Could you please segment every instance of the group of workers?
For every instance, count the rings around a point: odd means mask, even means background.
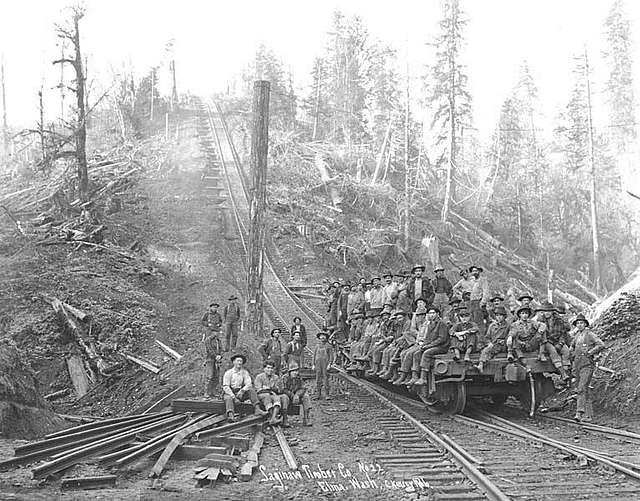
[[[283,427],[288,427],[288,411],[291,404],[302,406],[303,425],[310,425],[311,402],[299,370],[305,367],[305,353],[307,349],[307,331],[300,317],[294,317],[290,331],[290,341],[283,340],[283,331],[279,328],[272,329],[269,337],[259,346],[258,351],[263,361],[263,371],[253,379],[245,367],[246,359],[245,355],[235,354],[230,357],[232,367],[224,373],[222,380],[222,389],[228,421],[235,421],[235,405],[248,400],[254,405],[256,414],[269,414],[269,424],[282,423]],[[208,310],[200,320],[205,329],[203,336],[205,360],[206,398],[213,398],[220,384],[220,368],[223,362],[224,353],[236,347],[237,337],[233,327],[228,328],[225,320],[232,310],[232,322],[239,322],[241,317],[236,296],[231,296],[221,315],[218,311],[219,303],[211,302]],[[318,399],[329,399],[329,381],[328,370],[335,360],[335,352],[333,346],[328,343],[328,332],[318,332],[318,341],[312,352],[311,368],[316,372],[316,394]],[[226,336],[226,345],[221,341],[220,336],[223,325]]]
[[[499,354],[505,354],[510,362],[522,360],[524,354],[534,352],[541,361],[550,360],[563,381],[568,383],[572,373],[576,380],[577,396],[576,420],[590,421],[589,385],[595,366],[594,356],[604,349],[604,344],[589,328],[589,321],[580,313],[569,323],[566,307],[545,301],[538,303],[530,293],[520,294],[513,305],[505,306],[505,298],[500,294],[491,294],[488,282],[480,266],[472,266],[459,272],[461,278],[453,286],[445,274],[444,268],[436,266],[433,279],[424,276],[425,266],[418,264],[409,272],[388,273],[368,280],[361,278],[354,284],[336,281],[327,290],[327,329],[337,342],[349,345],[350,369],[361,369],[365,364],[369,366],[368,373],[390,381],[395,385],[428,386],[429,393],[435,392],[435,378],[429,377],[436,356],[450,353],[452,358],[474,366],[482,373],[487,363]],[[479,353],[474,362],[470,356]]]

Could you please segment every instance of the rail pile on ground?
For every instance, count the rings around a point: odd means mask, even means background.
[[[89,463],[97,463],[109,469],[121,469],[142,459],[158,456],[149,476],[159,478],[171,458],[199,460],[194,476],[199,485],[212,484],[221,479],[228,480],[235,476],[247,480],[257,464],[257,455],[262,444],[254,442],[253,454],[240,454],[249,450],[250,437],[236,434],[240,430],[253,432],[265,422],[265,416],[249,415],[234,423],[227,423],[225,413],[192,412],[180,411],[173,409],[160,412],[145,413],[96,421],[47,435],[41,440],[23,445],[15,448],[15,457],[0,461],[0,471],[31,465],[34,479],[53,479],[58,474],[74,466]],[[81,486],[110,485],[111,480],[101,476],[93,478],[81,477],[65,481],[70,486]],[[224,402],[207,402],[206,409],[223,409]],[[189,401],[181,400],[178,407],[189,408]],[[191,407],[198,407],[197,401],[191,401]]]

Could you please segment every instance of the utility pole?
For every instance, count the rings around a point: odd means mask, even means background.
[[[601,291],[602,280],[600,261],[598,222],[597,208],[596,171],[594,152],[594,146],[593,133],[590,76],[588,57],[586,47],[584,53],[584,67],[586,83],[587,97],[588,138],[589,144],[589,157],[591,180],[590,196],[592,237],[592,250],[596,292]]]
[[[9,158],[9,137],[7,119],[6,97],[5,90],[5,81],[4,58],[3,54],[0,66],[0,78],[2,99],[3,115],[3,149],[5,161]]]
[[[410,104],[409,100],[410,96],[409,82],[410,82],[409,72],[408,47],[407,48],[406,75],[405,101],[404,131],[404,169],[405,173],[404,202],[404,251],[408,253],[410,240],[409,210],[410,206],[410,185],[409,162],[409,139],[410,127],[409,123],[410,117]]]
[[[250,187],[250,219],[248,257],[248,295],[247,311],[248,327],[249,337],[256,338],[261,334],[263,325],[263,288],[262,284],[264,257],[266,194],[269,106],[270,86],[269,81],[259,80],[254,83],[252,136],[251,141],[251,171],[252,183]]]

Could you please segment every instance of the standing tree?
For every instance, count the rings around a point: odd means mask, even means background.
[[[625,13],[623,0],[615,0],[610,11],[605,23],[605,34],[607,45],[604,55],[609,67],[609,76],[606,86],[606,92],[610,109],[609,114],[612,125],[613,136],[618,153],[625,153],[630,145],[637,137],[635,122],[636,103],[634,90],[632,53],[633,49],[630,33],[630,22]]]
[[[6,98],[5,87],[5,74],[4,57],[3,55],[0,64],[0,81],[1,87],[2,107],[3,111],[2,122],[3,148],[5,162],[8,158],[9,154],[9,136],[7,120]]]
[[[456,183],[455,178],[457,153],[460,147],[458,133],[462,126],[471,122],[471,96],[467,89],[468,81],[464,65],[460,62],[464,41],[464,30],[467,20],[459,4],[459,0],[445,0],[442,19],[439,23],[441,32],[434,42],[436,49],[436,64],[431,67],[431,82],[427,84],[428,91],[427,102],[435,109],[430,127],[437,128],[436,145],[440,146],[446,142],[448,151],[447,158],[445,194],[441,217],[442,222],[447,222],[451,204],[455,201],[456,191]]]
[[[85,12],[83,8],[76,6],[72,8],[71,27],[58,25],[56,29],[59,38],[70,41],[74,52],[72,57],[63,56],[52,64],[70,64],[75,71],[75,86],[72,90],[76,96],[76,118],[73,133],[75,140],[75,155],[77,166],[79,195],[82,201],[86,201],[88,197],[88,180],[86,150],[86,123],[85,80],[80,41],[79,23]]]

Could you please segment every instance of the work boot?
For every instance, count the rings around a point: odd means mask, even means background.
[[[376,374],[379,370],[379,364],[375,363],[372,363],[371,370],[370,368],[368,372],[367,370],[367,375],[372,376],[376,375]]]
[[[255,405],[254,408],[254,415],[260,416],[264,416],[268,414],[268,412],[262,409],[261,409],[259,405]]]
[[[560,367],[559,366],[558,371],[563,382],[565,384],[569,381],[570,377],[567,373],[564,367]]]
[[[584,415],[581,420],[581,422],[586,423],[590,423],[592,422],[592,418],[590,416],[586,415]]]
[[[282,420],[281,427],[284,428],[289,428],[290,426],[289,422],[288,421],[288,414],[285,413],[281,415]]]
[[[408,379],[408,374],[405,372],[400,371],[398,376],[397,378],[393,380],[393,384],[397,386],[400,386],[406,383],[409,378]]]
[[[408,381],[406,383],[407,386],[415,385],[416,383],[420,378],[419,372],[417,371],[413,371],[411,372],[412,376],[411,379]]]
[[[574,415],[574,420],[577,422],[581,422],[583,419],[583,412],[576,412],[575,417]]]
[[[459,361],[461,356],[460,350],[458,348],[454,348],[453,351],[453,360],[455,361]]]
[[[470,362],[471,360],[470,358],[471,350],[467,350],[464,357],[464,361],[466,362]]]
[[[540,349],[537,357],[539,361],[544,362],[548,361],[548,358],[544,352],[543,349]]]
[[[507,356],[507,361],[510,362],[514,362],[515,358],[513,353],[512,351],[508,351]]]
[[[481,361],[476,365],[475,364],[476,369],[481,373],[483,373],[484,367],[484,363],[485,362]]]
[[[277,417],[277,408],[273,406],[270,410],[270,417],[268,421],[269,425],[273,426],[279,423],[280,419],[278,415]]]
[[[234,423],[232,422],[236,422],[236,417],[235,419],[234,411],[227,411],[227,422]]]
[[[394,367],[389,369],[389,376],[386,378],[384,378],[388,381],[392,382],[398,378],[398,372],[396,368]]]
[[[413,384],[416,386],[423,386],[427,384],[428,376],[428,371],[427,371],[423,369],[421,371],[421,377]]]
[[[391,375],[391,369],[385,368],[383,367],[377,374],[379,378],[386,379]]]

